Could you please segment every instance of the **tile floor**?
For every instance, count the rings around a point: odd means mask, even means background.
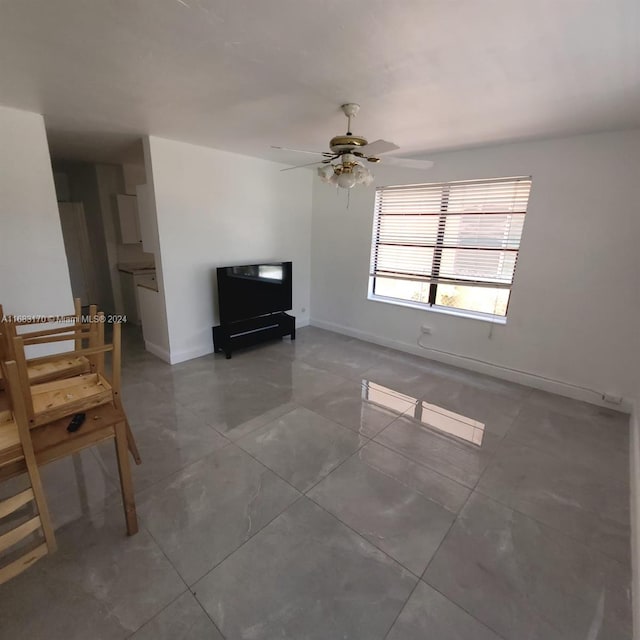
[[[144,462],[134,473],[141,529],[137,537],[125,537],[112,448],[106,445],[44,468],[43,479],[57,529],[59,551],[0,589],[0,638],[40,640],[218,640],[222,639],[365,640],[627,640],[631,639],[628,456],[628,416],[456,369],[310,327],[300,330],[296,342],[285,340],[238,353],[229,361],[214,355],[170,367],[145,352],[134,328],[125,332],[124,399]]]

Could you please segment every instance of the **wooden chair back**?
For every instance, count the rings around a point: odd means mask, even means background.
[[[13,339],[13,349],[28,419],[32,427],[59,418],[110,402],[120,407],[121,361],[121,328],[119,323],[113,324],[113,344],[104,344],[104,321],[98,321],[96,331],[91,334],[92,346],[75,350],[27,359],[26,348],[34,345],[68,341],[70,333],[26,338],[18,336]],[[85,357],[92,361],[92,371],[88,373],[34,385],[29,382],[29,367],[61,362],[70,357]],[[110,375],[106,377],[104,359],[106,352],[112,352]]]
[[[99,346],[100,342],[97,308],[91,304],[89,311],[89,318],[84,318],[81,314],[80,299],[75,299],[75,315],[56,317],[52,316],[26,319],[12,316],[4,316],[0,306],[0,316],[3,320],[0,324],[0,361],[14,360],[16,357],[14,345],[15,338],[19,336],[25,338],[25,345],[51,342],[45,338],[66,334],[69,340],[73,340],[76,351],[86,346]],[[33,384],[76,375],[90,371],[95,371],[100,363],[100,356],[94,356],[91,362],[83,357],[77,357],[56,363],[29,367],[29,380]],[[44,322],[55,322],[57,326],[42,328]],[[3,385],[2,377],[0,373],[0,389]],[[43,339],[38,341],[28,342],[34,338]],[[59,326],[62,321],[63,326]]]

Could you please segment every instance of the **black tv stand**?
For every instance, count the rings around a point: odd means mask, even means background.
[[[259,343],[265,341],[290,335],[292,340],[295,340],[295,317],[283,312],[279,312],[219,325],[212,328],[215,353],[224,352],[227,359],[230,359],[234,350]]]

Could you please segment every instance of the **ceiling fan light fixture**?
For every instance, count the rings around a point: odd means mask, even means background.
[[[374,178],[370,171],[365,167],[358,164],[353,170],[357,183],[367,186],[372,185]]]
[[[350,169],[347,171],[342,171],[337,177],[337,185],[342,188],[349,189],[356,185],[357,180],[355,174]]]
[[[332,164],[328,164],[318,168],[317,171],[318,175],[323,182],[327,183],[331,183],[331,178],[335,175],[334,168]]]

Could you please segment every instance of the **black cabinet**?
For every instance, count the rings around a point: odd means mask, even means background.
[[[222,324],[212,328],[215,352],[224,352],[227,359],[231,358],[232,351],[262,342],[290,335],[293,341],[295,337],[295,317],[283,312],[263,315],[230,323]]]

